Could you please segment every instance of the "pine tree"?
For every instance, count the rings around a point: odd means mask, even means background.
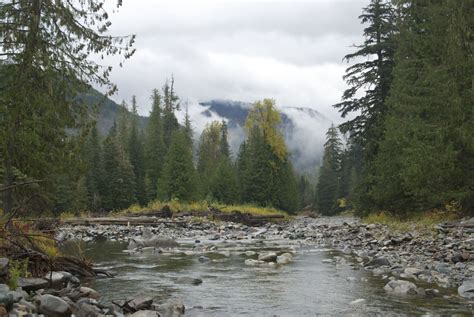
[[[183,201],[193,201],[197,196],[197,177],[195,168],[193,164],[192,153],[188,143],[187,137],[183,131],[177,131],[174,135],[166,158],[162,175],[158,183],[158,198],[162,200],[170,200],[176,198]]]
[[[159,180],[164,162],[164,158],[166,153],[165,146],[163,139],[162,102],[162,98],[158,90],[154,89],[151,97],[152,101],[152,109],[150,113],[148,125],[146,131],[145,157],[146,165],[146,177],[145,181],[148,201],[156,198],[158,180]]]
[[[340,163],[340,159],[342,143],[340,141],[337,129],[333,124],[326,134],[326,141],[324,148],[323,162],[320,171],[318,183],[316,187],[315,200],[316,210],[320,213],[326,215],[334,214],[337,210],[337,194],[339,179]]]

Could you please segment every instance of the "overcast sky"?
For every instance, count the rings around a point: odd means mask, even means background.
[[[149,96],[153,88],[161,87],[165,80],[174,74],[177,92],[181,99],[191,104],[212,99],[227,99],[251,102],[268,97],[274,98],[279,106],[301,106],[315,108],[337,123],[338,113],[330,106],[339,101],[345,86],[342,76],[347,65],[341,58],[346,54],[353,51],[352,45],[362,43],[362,28],[358,17],[369,0],[265,1],[241,1],[219,0],[214,1],[144,0],[124,0],[122,8],[111,16],[113,34],[137,34],[136,54],[124,64],[123,68],[115,67],[112,76],[112,81],[118,85],[119,93],[111,98],[119,102],[123,99],[129,101],[136,94],[141,115],[148,115],[150,108]]]

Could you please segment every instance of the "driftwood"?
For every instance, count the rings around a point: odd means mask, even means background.
[[[116,217],[110,217],[88,218],[62,220],[60,223],[72,225],[155,225],[163,223],[168,224],[172,224],[185,226],[187,222],[182,220],[175,220],[172,218],[177,218],[185,216],[206,217],[214,220],[227,221],[241,223],[251,226],[256,226],[264,224],[271,221],[284,218],[284,215],[253,215],[249,213],[243,213],[237,210],[230,212],[224,212],[216,208],[211,207],[206,211],[197,211],[193,210],[189,211],[180,211],[172,214],[170,210],[166,205],[162,210],[153,210],[147,211],[137,214],[127,214],[126,216]]]

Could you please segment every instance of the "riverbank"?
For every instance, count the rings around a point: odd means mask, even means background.
[[[313,265],[343,266],[356,270],[362,270],[381,281],[380,292],[390,296],[414,297],[418,299],[431,298],[447,302],[458,301],[469,310],[474,293],[473,277],[474,269],[474,220],[442,225],[434,232],[415,231],[407,233],[394,233],[386,225],[361,223],[358,219],[350,217],[316,218],[297,217],[288,222],[267,224],[255,227],[233,222],[211,220],[189,216],[174,217],[172,222],[165,218],[158,218],[150,225],[65,225],[58,230],[57,238],[62,241],[114,241],[128,245],[126,252],[132,256],[140,257],[150,252],[158,259],[166,257],[171,265],[175,256],[196,258],[198,262],[214,263],[237,256],[234,261],[242,261],[242,266],[268,269],[291,266],[293,259],[302,256],[307,248],[335,250],[332,257],[324,259]],[[71,299],[72,294],[81,294],[76,301],[68,302],[69,312],[83,306],[85,311],[75,310],[77,317],[87,311],[117,316],[134,313],[127,305],[138,300],[146,302],[139,309],[153,310],[161,309],[162,314],[180,314],[185,310],[182,302],[163,303],[150,298],[125,298],[118,302],[100,302],[97,292],[80,291],[82,286],[68,282],[64,291],[47,295]],[[31,303],[41,312],[41,300],[49,291],[32,290],[28,296],[23,293],[25,301]],[[202,279],[184,276],[176,279],[176,283],[189,283],[193,285],[201,283]],[[273,251],[267,249],[272,244],[280,246]],[[27,304],[16,301],[16,307]],[[355,305],[359,305],[366,300],[362,298]],[[238,245],[229,249],[226,245]]]

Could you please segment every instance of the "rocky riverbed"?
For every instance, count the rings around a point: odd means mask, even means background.
[[[99,241],[115,242],[124,245],[122,252],[132,258],[147,255],[167,260],[172,265],[173,261],[183,261],[183,257],[191,257],[203,265],[224,263],[229,258],[241,261],[239,265],[272,274],[271,270],[280,270],[285,267],[290,267],[311,250],[332,250],[327,257],[320,259],[313,266],[346,267],[351,270],[364,272],[378,280],[381,293],[390,298],[415,298],[419,301],[455,302],[460,308],[460,315],[472,314],[474,295],[474,228],[472,220],[439,227],[438,232],[428,233],[415,232],[395,234],[384,225],[374,224],[366,225],[353,218],[344,217],[322,218],[312,218],[298,217],[289,222],[253,227],[231,222],[215,222],[188,217],[171,220],[165,219],[152,226],[120,226],[116,225],[70,226],[63,227],[58,231],[57,238],[65,242],[74,240],[92,243]],[[119,316],[176,316],[184,313],[186,301],[175,300],[164,302],[145,295],[118,299],[108,294],[101,294],[88,287],[82,286],[74,276],[59,272],[54,274],[58,290],[45,290],[44,280],[36,286],[11,291],[4,285],[0,285],[0,304],[17,314],[37,312],[49,316],[98,316],[102,315]],[[173,276],[173,284],[194,287],[207,282],[205,278],[189,276]],[[366,304],[366,298],[356,298],[348,303],[348,312],[363,315],[367,312],[358,308]],[[195,315],[200,315],[195,305],[190,311]],[[295,315],[304,314],[303,311],[295,311]],[[347,276],[349,282],[356,277]],[[141,287],[136,285],[137,295]],[[108,250],[103,250],[105,258]]]

